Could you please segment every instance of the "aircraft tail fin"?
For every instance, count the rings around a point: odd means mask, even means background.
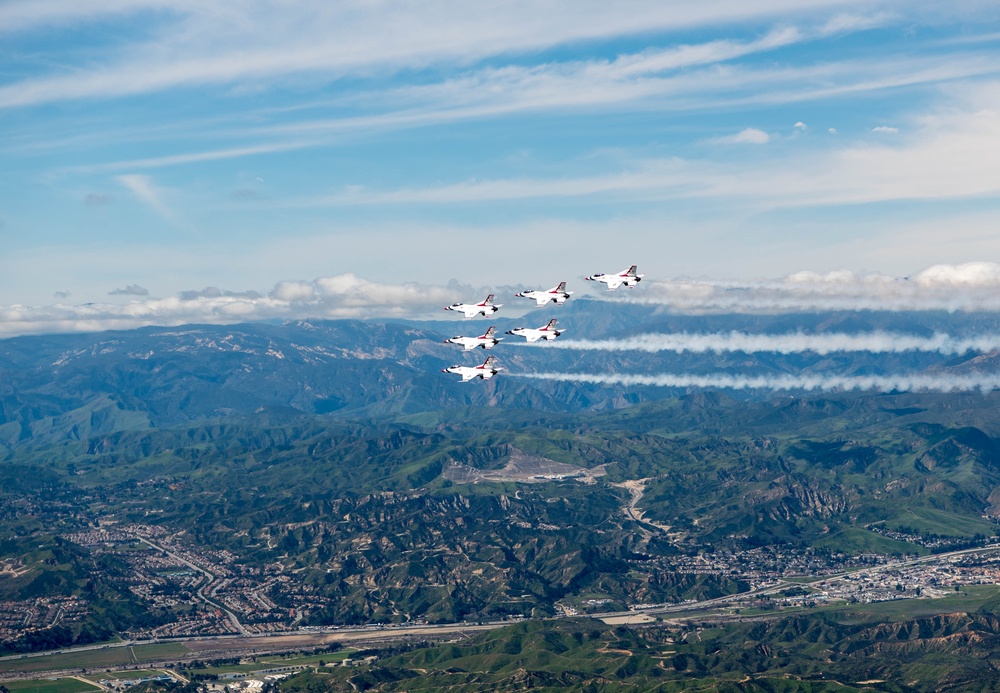
[[[483,303],[485,305],[492,305],[494,298],[494,294],[490,293],[486,298]]]
[[[494,356],[490,355],[484,362],[482,366],[484,368],[491,368],[495,367],[496,358]]]
[[[565,292],[566,288],[566,283],[567,282],[563,281],[559,283],[555,289],[556,292]]]
[[[545,328],[550,330],[554,329],[556,324],[557,324],[557,319],[554,318],[550,320],[546,326],[547,327]]]
[[[635,277],[637,272],[637,265],[631,265],[629,269],[625,272],[626,275],[631,277]]]
[[[496,330],[495,326],[490,326],[486,332],[484,333],[483,337],[489,338],[494,336],[496,331]]]

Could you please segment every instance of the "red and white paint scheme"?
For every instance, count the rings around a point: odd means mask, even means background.
[[[644,275],[636,274],[637,266],[632,264],[628,269],[616,274],[608,274],[598,273],[585,277],[585,280],[601,282],[607,284],[607,289],[613,291],[623,284],[628,288],[634,287],[641,279]]]
[[[457,303],[443,309],[446,310],[463,312],[468,319],[481,315],[487,317],[496,313],[502,304],[493,305],[494,294],[489,294],[485,300],[476,304],[465,304]]]
[[[528,298],[536,300],[538,308],[552,301],[561,306],[570,296],[573,292],[566,292],[566,282],[560,282],[557,286],[549,290],[529,290],[520,292],[514,295],[523,298]]]
[[[460,375],[463,382],[467,382],[477,378],[484,380],[488,380],[498,373],[501,369],[494,365],[496,361],[495,357],[490,355],[482,365],[473,367],[457,365],[442,370],[443,373],[448,373]]]
[[[458,336],[445,340],[445,343],[457,344],[463,347],[464,351],[468,351],[473,350],[478,347],[488,350],[503,340],[494,336],[496,332],[495,326],[490,326],[488,330],[482,335],[475,337]]]
[[[520,327],[507,331],[507,334],[524,337],[529,343],[538,342],[541,338],[551,342],[566,330],[557,330],[555,327],[557,320],[552,318],[546,325],[538,328],[528,328]]]

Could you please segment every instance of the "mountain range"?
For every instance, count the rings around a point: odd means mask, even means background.
[[[475,408],[557,413],[616,409],[640,402],[674,398],[687,392],[674,388],[570,383],[517,377],[536,372],[675,374],[737,373],[743,375],[810,374],[837,375],[921,373],[968,373],[996,369],[997,353],[946,355],[930,352],[878,353],[796,353],[583,351],[526,345],[510,335],[492,351],[505,371],[491,381],[462,384],[438,371],[452,364],[474,365],[487,355],[481,349],[467,354],[442,340],[457,334],[479,334],[490,323],[484,320],[439,322],[346,320],[224,326],[196,325],[103,333],[22,337],[0,341],[0,449],[11,450],[21,444],[84,439],[117,431],[163,428],[193,422],[266,414],[272,417],[322,416],[346,420],[385,420],[422,413]],[[500,333],[517,324],[541,324],[554,314],[568,331],[562,339],[620,339],[647,333],[727,334],[735,331],[759,334],[852,334],[879,331],[922,336],[1000,333],[1000,321],[993,315],[865,313],[763,316],[676,316],[659,307],[580,300],[559,308],[535,311],[522,320],[495,320]],[[759,389],[730,392],[726,396],[755,401],[778,400],[792,394]]]

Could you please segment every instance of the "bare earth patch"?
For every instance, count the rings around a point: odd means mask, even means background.
[[[585,483],[595,483],[597,477],[605,475],[606,471],[603,465],[590,469],[558,462],[541,456],[528,454],[513,447],[503,469],[483,470],[467,465],[454,463],[445,468],[442,473],[443,477],[455,483],[465,484],[487,482],[542,483],[555,480],[572,479]]]
[[[601,618],[606,625],[621,625],[643,623],[654,622],[656,619],[648,614],[642,613],[638,613],[634,614]]]

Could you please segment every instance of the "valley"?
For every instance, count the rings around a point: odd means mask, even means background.
[[[1000,488],[1000,430],[995,419],[996,395],[976,393],[773,393],[603,387],[503,379],[480,386],[433,379],[433,368],[451,358],[429,326],[333,322],[166,331],[153,329],[94,337],[42,337],[8,341],[0,357],[5,451],[0,459],[0,598],[11,618],[2,621],[0,671],[32,653],[90,647],[225,643],[237,653],[247,644],[277,652],[285,641],[317,647],[344,640],[403,644],[482,627],[507,630],[519,622],[673,628],[713,618],[724,629],[741,627],[748,619],[823,618],[826,611],[903,603],[945,614],[998,579],[996,498]],[[890,368],[902,358],[929,360],[929,354],[890,354],[880,363],[870,354],[842,360],[838,368]],[[558,354],[528,348],[509,355],[508,366],[539,367]],[[808,368],[794,355],[757,360],[760,368]],[[580,364],[611,369],[632,355],[596,354]],[[966,358],[948,356],[925,367],[967,369]],[[199,657],[189,650],[146,662],[166,665]],[[731,357],[694,354],[689,367],[711,358],[716,369]],[[574,313],[586,325],[587,305]]]

